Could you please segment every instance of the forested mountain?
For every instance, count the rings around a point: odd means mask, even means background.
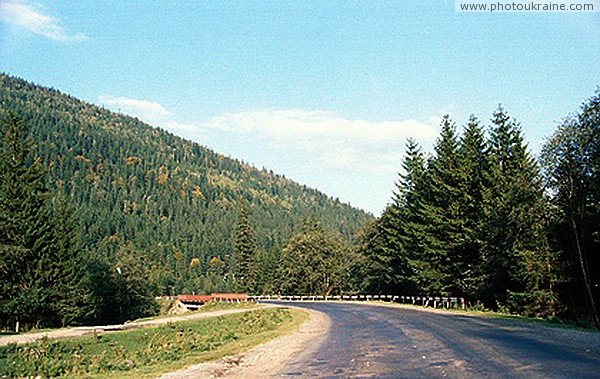
[[[31,137],[36,145],[34,154],[49,170],[47,185],[65,198],[76,215],[83,249],[112,261],[119,255],[141,254],[156,294],[208,291],[222,288],[225,272],[220,268],[234,265],[234,231],[238,214],[238,203],[243,200],[256,236],[256,243],[262,252],[283,250],[289,238],[299,230],[303,221],[313,215],[322,222],[326,229],[348,241],[370,215],[312,189],[295,183],[282,176],[259,170],[233,159],[227,158],[204,147],[148,125],[134,118],[114,113],[51,89],[38,86],[17,78],[0,75],[0,106],[3,112],[12,111],[29,125]]]

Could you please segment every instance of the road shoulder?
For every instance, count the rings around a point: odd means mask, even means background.
[[[194,365],[184,369],[162,375],[160,379],[180,379],[204,377],[245,378],[263,378],[276,376],[279,372],[290,359],[310,354],[318,349],[325,339],[331,326],[331,320],[323,313],[313,310],[301,309],[309,314],[308,319],[293,333],[278,337],[264,344],[255,347],[245,352],[219,359],[215,361]]]

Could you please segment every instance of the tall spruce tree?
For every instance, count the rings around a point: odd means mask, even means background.
[[[149,316],[156,314],[157,308],[157,304],[152,293],[152,289],[149,280],[149,269],[148,260],[143,252],[136,250],[132,243],[130,242],[120,246],[116,254],[111,273],[113,292],[111,301],[113,305],[112,313],[116,320],[121,322]]]
[[[239,289],[248,292],[254,292],[255,267],[257,252],[256,242],[253,228],[249,219],[248,206],[244,199],[240,199],[238,203],[238,216],[237,223],[235,227],[234,253],[235,261],[237,267],[235,271],[237,275],[236,279],[239,283]]]
[[[420,147],[414,139],[409,138],[406,144],[406,151],[398,181],[392,199],[392,203],[388,205],[380,217],[368,224],[363,235],[359,250],[365,261],[365,287],[368,292],[377,294],[384,293],[397,293],[408,294],[416,291],[415,278],[410,262],[417,262],[416,251],[419,245],[416,236],[422,229],[417,210],[417,205],[419,193],[423,184],[423,177],[425,170],[425,157]]]
[[[280,251],[279,246],[275,245],[269,250],[260,249],[257,252],[254,263],[254,294],[271,294],[276,293],[280,279],[277,275],[278,273],[278,267],[280,260]]]
[[[38,290],[36,280],[33,274],[36,270],[37,253],[34,249],[35,242],[43,234],[37,226],[46,224],[49,218],[45,206],[48,196],[42,181],[46,171],[39,161],[32,161],[30,154],[35,150],[30,136],[26,136],[27,128],[24,122],[10,111],[2,120],[0,139],[0,254],[0,287],[0,311],[5,321],[37,322],[36,313],[48,314],[47,302],[38,300],[43,295]]]
[[[90,266],[86,256],[81,246],[80,237],[77,232],[76,226],[77,224],[75,211],[67,204],[66,199],[61,193],[52,198],[51,206],[52,212],[53,246],[54,254],[46,258],[44,265],[45,271],[48,275],[48,285],[54,287],[54,291],[60,295],[55,298],[54,308],[59,317],[59,322],[61,326],[87,323],[91,322],[97,309],[96,299],[92,290],[97,283],[91,281],[89,273]]]
[[[489,151],[490,163],[489,186],[484,199],[486,210],[486,223],[483,233],[482,260],[485,283],[480,290],[481,297],[489,307],[505,307],[508,311],[537,315],[543,315],[553,312],[554,297],[550,290],[550,258],[545,231],[546,219],[546,204],[544,199],[537,166],[528,152],[519,127],[500,107],[493,115]]]
[[[434,148],[436,154],[429,160],[421,189],[417,198],[416,207],[411,211],[419,216],[418,229],[414,228],[412,234],[419,242],[415,247],[416,258],[411,261],[415,278],[419,286],[425,293],[434,294],[446,294],[455,293],[459,290],[456,282],[458,275],[455,268],[461,260],[460,254],[463,240],[464,219],[462,209],[464,202],[463,196],[465,192],[463,172],[460,168],[461,161],[458,146],[458,139],[455,125],[447,115],[442,119],[440,136]]]
[[[489,176],[489,160],[487,154],[487,143],[480,122],[475,116],[471,116],[460,139],[460,169],[462,173],[462,179],[465,180],[461,206],[464,219],[463,232],[464,239],[461,244],[460,257],[455,264],[457,279],[456,284],[459,291],[470,300],[477,300],[477,289],[482,285],[483,277],[479,263],[481,259],[481,235],[485,219],[484,195],[488,185],[487,180]]]
[[[417,290],[422,291],[419,274],[415,273],[415,269],[420,270],[418,264],[421,258],[421,252],[422,244],[425,238],[424,221],[422,213],[423,194],[425,190],[426,170],[426,158],[419,145],[412,139],[408,139],[406,146],[406,154],[402,166],[403,172],[400,176],[400,180],[397,184],[397,192],[394,193],[392,205],[388,208],[389,212],[389,221],[383,223],[384,230],[386,238],[391,242],[391,251],[394,258],[392,262],[395,272],[395,279],[403,293],[411,293]]]
[[[55,326],[80,322],[89,316],[89,304],[90,296],[81,267],[81,252],[73,242],[74,225],[66,207],[61,207],[54,214],[49,204],[50,194],[43,182],[47,169],[32,155],[36,147],[28,133],[28,126],[11,111],[2,120],[0,132],[0,312],[2,319],[16,321],[32,325]]]
[[[364,291],[374,294],[391,293],[410,293],[409,279],[411,276],[409,272],[408,258],[405,253],[404,247],[399,244],[398,224],[396,216],[401,210],[394,205],[389,205],[378,219],[370,221],[365,227],[364,234],[361,239],[359,251],[364,259]]]

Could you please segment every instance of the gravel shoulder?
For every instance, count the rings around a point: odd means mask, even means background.
[[[161,375],[161,379],[177,379],[218,377],[231,378],[262,378],[275,377],[278,373],[292,357],[297,358],[308,357],[316,352],[325,340],[331,325],[331,320],[324,313],[313,310],[302,309],[309,313],[309,318],[293,333],[278,337],[266,343],[242,353],[222,358],[215,361],[194,365],[184,369]]]
[[[94,334],[101,334],[107,332],[157,326],[175,322],[206,318],[216,317],[224,315],[239,313],[274,307],[275,306],[267,304],[256,307],[228,310],[222,310],[210,312],[187,313],[182,315],[130,323],[114,325],[75,327],[71,328],[60,329],[43,332],[4,336],[0,336],[0,346],[5,346],[12,343],[19,344],[31,343],[46,338],[53,340],[56,339],[65,339]]]

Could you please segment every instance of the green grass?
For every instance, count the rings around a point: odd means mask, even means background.
[[[162,373],[176,370],[194,364],[215,359],[243,351],[296,328],[306,319],[307,313],[293,309],[264,309],[212,318],[174,323],[158,327],[137,329],[58,341],[43,341],[31,344],[0,347],[0,377],[111,377],[119,378],[128,377],[135,378],[154,377]]]
[[[259,307],[263,305],[253,302],[248,302],[232,303],[211,301],[207,303],[197,310],[196,312],[208,312],[224,310],[237,309],[244,309],[248,308]]]

